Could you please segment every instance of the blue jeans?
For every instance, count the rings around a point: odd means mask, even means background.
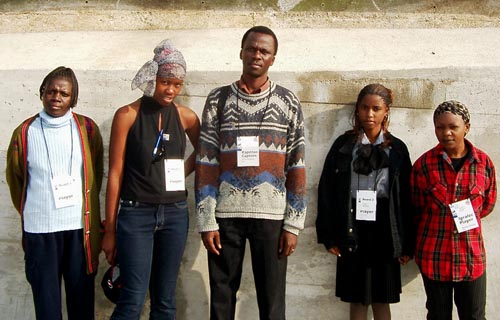
[[[169,204],[152,205],[129,201],[123,201],[118,216],[116,236],[117,244],[117,259],[120,265],[122,288],[116,307],[110,319],[140,319],[148,287],[150,292],[151,306],[150,319],[176,319],[176,311],[175,294],[177,277],[187,237],[188,225],[188,213],[186,201]]]

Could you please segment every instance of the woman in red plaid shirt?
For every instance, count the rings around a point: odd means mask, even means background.
[[[473,146],[465,137],[470,128],[470,116],[466,106],[454,100],[441,103],[436,109],[433,117],[436,136],[439,142],[437,146],[423,154],[414,164],[411,178],[412,198],[416,211],[415,216],[417,229],[415,259],[420,269],[427,297],[426,305],[428,312],[427,319],[452,319],[453,295],[460,319],[485,319],[486,289],[486,258],[480,220],[492,211],[496,200],[496,188],[495,169],[491,159],[487,154]]]

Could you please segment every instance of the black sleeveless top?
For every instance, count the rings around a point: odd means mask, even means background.
[[[125,160],[120,199],[155,204],[163,204],[186,200],[186,191],[166,191],[165,180],[164,159],[183,159],[186,147],[186,138],[176,106],[172,103],[166,107],[161,106],[151,97],[143,96],[137,117],[127,136]],[[153,151],[159,136],[159,119],[161,113],[163,137],[159,143],[157,153],[162,157],[153,157]]]

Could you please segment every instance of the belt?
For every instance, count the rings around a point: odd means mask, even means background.
[[[120,200],[120,206],[123,207],[137,207],[135,208],[144,207],[154,207],[157,205],[153,204],[136,201],[130,200]]]

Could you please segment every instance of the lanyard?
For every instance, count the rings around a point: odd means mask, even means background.
[[[44,142],[47,153],[48,160],[51,177],[54,178],[54,174],[53,172],[50,154],[47,141],[44,130],[43,121],[42,117],[41,119],[40,117],[40,123]],[[73,132],[72,128],[73,124],[72,125],[72,121],[70,118],[70,125],[71,145],[70,161],[69,166],[69,174],[71,177],[72,171],[73,149]]]
[[[165,131],[162,126],[162,116],[161,111],[159,112],[158,127],[157,125],[158,130],[158,134],[152,154],[153,160],[153,162],[159,161],[160,159],[168,157],[167,156],[167,148],[164,139],[164,131]]]
[[[378,181],[377,181],[380,170],[381,169],[377,169],[376,171],[375,169],[375,177],[374,182],[373,191],[377,192],[377,187]],[[360,174],[356,173],[357,177],[357,190],[361,190],[359,189],[360,181],[359,183],[360,178]]]
[[[261,129],[262,124],[266,113],[270,103],[271,91],[271,85],[269,88],[269,93],[267,99],[267,103],[265,108],[261,119],[259,125],[258,129],[257,134],[258,135]],[[238,88],[237,87],[236,94],[236,108],[239,109],[239,103],[238,105],[239,97],[239,93],[240,89]],[[239,137],[240,127],[240,122],[238,121],[237,131]]]

